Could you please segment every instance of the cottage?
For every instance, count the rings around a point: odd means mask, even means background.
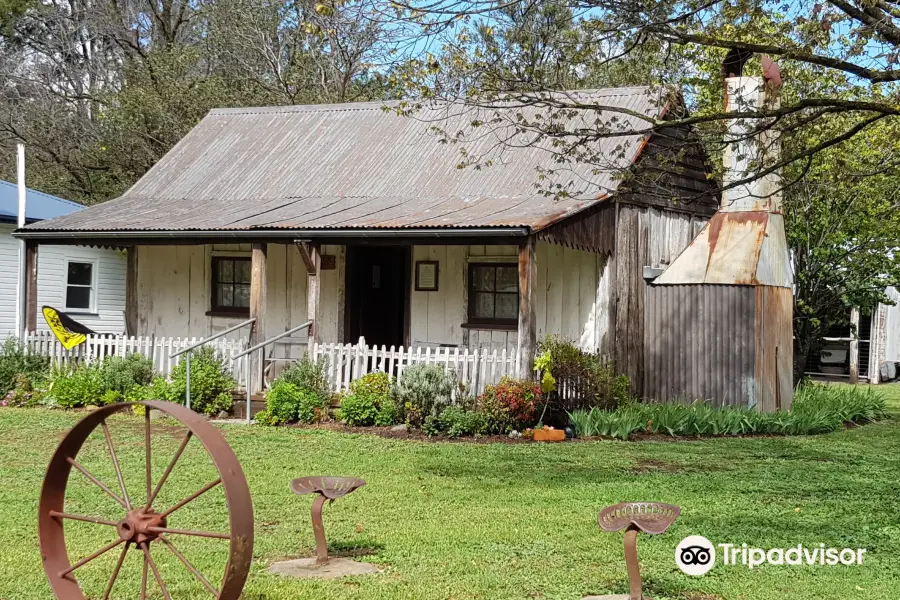
[[[38,275],[34,283],[36,289],[35,304],[27,317],[29,330],[50,331],[45,322],[38,314],[41,305],[48,305],[65,312],[87,327],[99,333],[124,333],[125,284],[126,262],[125,254],[121,251],[78,245],[44,245],[38,257]],[[0,337],[16,335],[16,297],[19,254],[19,243],[11,236],[16,227],[18,212],[17,185],[0,180]],[[26,189],[26,223],[32,224],[83,210],[83,205],[33,190]]]
[[[308,341],[364,343],[380,347],[504,349],[518,357],[518,373],[529,373],[537,338],[558,333],[611,356],[640,392],[643,378],[643,322],[644,268],[667,266],[694,237],[718,206],[701,152],[684,130],[650,136],[640,133],[647,119],[664,119],[672,99],[644,87],[579,92],[586,104],[627,109],[629,114],[598,110],[565,117],[565,133],[602,126],[628,133],[597,142],[603,164],[566,161],[555,152],[556,144],[508,124],[520,114],[542,108],[495,107],[476,114],[455,105],[431,105],[410,116],[400,116],[383,103],[220,109],[211,113],[122,197],[80,212],[29,225],[18,234],[29,244],[94,244],[128,248],[127,331],[146,336],[208,336],[253,317],[251,342],[261,342],[311,319]],[[456,144],[433,132],[436,123],[449,132],[477,121],[492,125],[472,128]],[[461,160],[480,163],[461,168]],[[271,349],[267,359],[281,358]]]

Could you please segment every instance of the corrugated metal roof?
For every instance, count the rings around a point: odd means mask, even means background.
[[[71,231],[203,230],[518,227],[540,229],[597,202],[618,187],[617,174],[636,159],[644,135],[613,136],[597,142],[607,164],[560,163],[552,153],[552,141],[516,132],[511,123],[519,112],[527,117],[548,113],[546,108],[522,107],[474,108],[453,104],[434,104],[406,118],[377,103],[213,110],[122,197],[72,215],[45,222],[28,229]],[[579,101],[655,117],[661,113],[659,90],[637,87],[577,92]],[[618,111],[580,111],[555,118],[566,130],[606,128],[613,131],[640,131],[648,126],[642,119]],[[543,184],[544,188],[560,183],[585,192],[570,198],[556,199],[538,188],[539,170],[556,170]],[[460,144],[443,142],[433,128],[438,126],[453,134],[477,119],[489,125],[469,129]],[[459,168],[461,147],[491,166]]]
[[[83,205],[28,188],[26,195],[26,218],[28,222],[38,221],[69,214],[84,209]],[[18,212],[18,190],[16,184],[2,180],[0,180],[0,221],[16,223]]]

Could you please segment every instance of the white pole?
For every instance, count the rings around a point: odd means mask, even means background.
[[[25,293],[26,281],[25,240],[18,239],[18,273],[16,291],[15,331],[20,340],[24,340],[25,318]],[[25,180],[25,145],[20,142],[17,146],[17,169],[18,203],[17,228],[23,228],[26,223],[26,214],[27,190]]]

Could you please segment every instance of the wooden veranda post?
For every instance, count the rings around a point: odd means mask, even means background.
[[[252,246],[251,265],[250,298],[250,318],[256,319],[251,327],[250,346],[265,342],[265,322],[267,287],[267,243],[254,243]],[[259,352],[253,352],[250,356],[250,367],[254,385],[262,389],[262,363],[264,349]]]
[[[535,236],[529,236],[526,242],[519,247],[518,267],[519,281],[519,305],[517,351],[517,378],[524,379],[533,377],[534,362],[537,345],[535,293],[537,278],[537,268],[535,256]]]
[[[25,295],[25,318],[24,327],[27,332],[32,332],[36,331],[38,308],[38,246],[36,242],[32,241],[25,242],[25,268],[26,272]]]
[[[317,244],[301,241],[296,244],[307,271],[307,319],[313,322],[308,332],[308,339],[309,345],[320,340],[320,315],[321,269],[321,255]]]
[[[125,316],[126,333],[131,336],[138,336],[138,283],[137,279],[138,259],[138,251],[137,246],[132,246],[127,248],[126,267],[126,283]]]

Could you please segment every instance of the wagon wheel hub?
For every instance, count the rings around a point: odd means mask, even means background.
[[[117,528],[120,538],[127,542],[135,544],[148,543],[157,539],[158,533],[154,532],[154,528],[165,528],[167,524],[166,516],[156,513],[152,508],[148,509],[140,508],[128,512],[125,518],[118,522]]]

